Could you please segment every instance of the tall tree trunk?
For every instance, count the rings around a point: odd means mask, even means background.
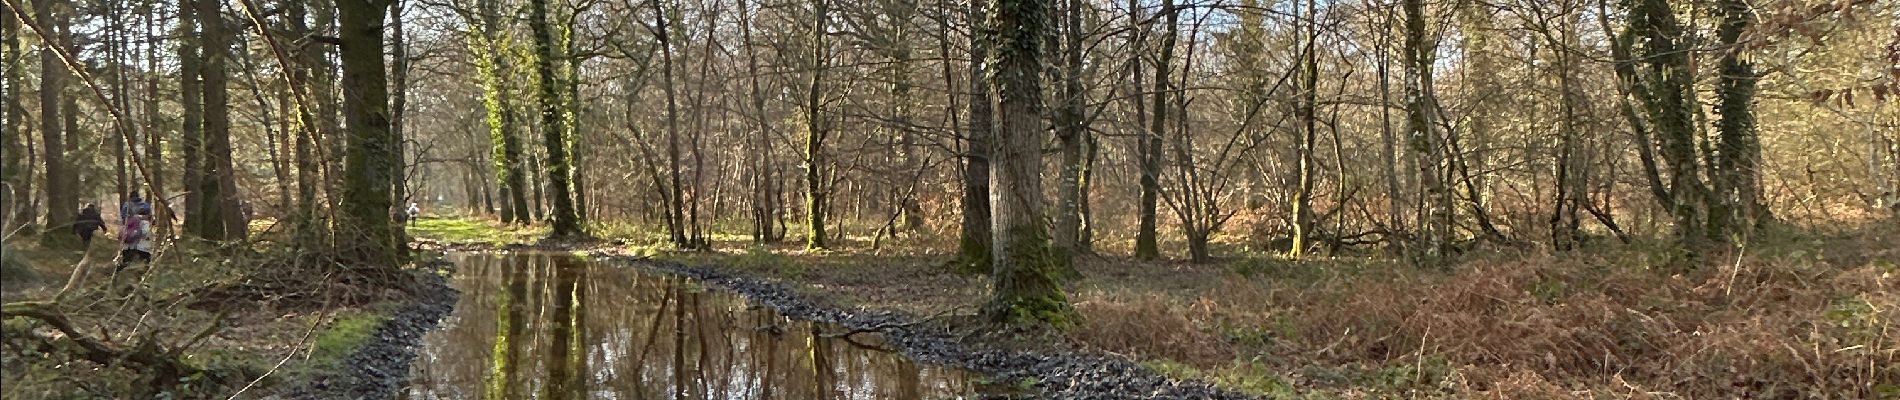
[[[972,32],[980,32],[970,36],[970,64],[968,69],[970,85],[968,118],[964,142],[964,165],[962,179],[960,235],[957,268],[965,272],[991,272],[992,244],[990,194],[990,169],[991,133],[994,126],[991,93],[986,71],[986,64],[991,40],[986,33],[990,29],[983,19],[988,7],[988,0],[970,0],[966,16],[972,27]]]
[[[1655,144],[1649,129],[1649,123],[1634,102],[1643,99],[1647,92],[1636,67],[1640,61],[1634,57],[1632,48],[1637,37],[1634,26],[1627,26],[1620,34],[1611,27],[1609,1],[1599,0],[1597,18],[1600,29],[1604,32],[1612,32],[1609,39],[1609,51],[1612,58],[1612,70],[1616,76],[1618,93],[1618,112],[1630,127],[1633,134],[1643,177],[1652,198],[1663,210],[1675,210],[1674,195],[1669,187],[1663,183],[1655,151]]]
[[[1661,145],[1661,155],[1669,174],[1670,213],[1676,220],[1677,238],[1686,244],[1700,243],[1721,234],[1706,226],[1710,190],[1699,174],[1700,165],[1696,143],[1697,132],[1688,52],[1681,44],[1684,34],[1669,3],[1664,0],[1641,0],[1632,5],[1630,18],[1632,30],[1641,32],[1645,63],[1648,67],[1641,81],[1647,83],[1638,93],[1655,134]]]
[[[527,216],[531,220],[544,220],[543,214],[546,210],[545,194],[547,185],[544,179],[546,170],[537,168],[526,168],[530,185],[529,189],[532,203],[528,210]],[[539,155],[530,155],[526,161],[527,166],[543,165]]]
[[[827,245],[825,214],[828,210],[828,192],[823,181],[825,174],[824,143],[829,129],[822,120],[822,109],[824,101],[824,79],[829,59],[828,23],[830,12],[830,0],[816,0],[814,4],[816,13],[812,20],[810,74],[806,90],[805,111],[806,134],[804,150],[807,224],[807,249],[826,249]]]
[[[1295,86],[1301,97],[1296,113],[1300,121],[1300,133],[1296,138],[1298,185],[1292,202],[1294,219],[1292,241],[1287,253],[1288,257],[1297,259],[1303,257],[1312,237],[1315,223],[1311,203],[1316,177],[1315,145],[1318,125],[1317,108],[1317,6],[1315,0],[1307,0],[1302,39],[1303,45],[1299,81]]]
[[[1429,263],[1446,255],[1450,249],[1454,211],[1446,164],[1446,148],[1436,124],[1437,117],[1435,100],[1433,94],[1433,66],[1437,47],[1437,38],[1427,36],[1426,28],[1425,0],[1405,0],[1402,4],[1405,21],[1405,68],[1406,76],[1404,90],[1407,103],[1407,127],[1408,141],[1414,156],[1418,159],[1418,176],[1424,189],[1423,208],[1420,218],[1420,244],[1424,260]]]
[[[476,65],[482,81],[484,105],[492,148],[495,176],[500,199],[500,218],[507,223],[526,223],[528,212],[525,207],[527,203],[527,181],[523,167],[523,147],[516,133],[517,126],[511,92],[506,80],[513,76],[512,59],[506,27],[503,23],[500,0],[481,0],[478,4],[480,16],[478,33],[473,33],[471,39]]]
[[[562,114],[565,124],[563,134],[566,138],[570,156],[571,183],[575,214],[576,224],[584,226],[590,215],[584,173],[586,164],[583,160],[583,153],[586,148],[584,138],[579,134],[582,110],[580,99],[580,74],[584,59],[573,54],[574,29],[572,25],[572,18],[568,18],[562,28],[561,52],[568,55],[565,59]]]
[[[124,21],[126,11],[113,2],[106,2],[105,7],[107,23],[104,44],[106,56],[112,69],[112,105],[120,110],[129,110],[127,75],[131,73],[125,54],[130,29],[125,26]],[[128,190],[134,183],[128,180],[127,168],[129,147],[131,144],[124,139],[130,137],[130,120],[114,118],[112,131],[106,138],[114,153],[115,195],[116,203],[123,203],[127,198]]]
[[[1003,192],[990,198],[994,217],[993,290],[983,314],[990,320],[1001,323],[1043,323],[1061,326],[1075,323],[1074,314],[1056,277],[1058,266],[1050,253],[1050,239],[1044,220],[1041,180],[1042,107],[1041,100],[1042,40],[1048,25],[1047,4],[1044,0],[999,0],[991,11],[996,49],[991,57],[998,71],[990,76],[998,90],[1001,137],[990,145],[998,167],[992,171],[992,185]]]
[[[891,73],[892,124],[897,130],[898,173],[890,190],[896,215],[891,234],[912,233],[922,229],[925,219],[920,204],[917,199],[917,187],[922,185],[911,177],[921,177],[919,136],[914,121],[914,110],[918,101],[913,98],[913,66],[914,62],[911,33],[919,5],[911,0],[885,3],[892,7],[886,14],[891,21],[892,37]]]
[[[1082,55],[1084,46],[1081,25],[1083,1],[1067,0],[1065,4],[1060,51],[1062,57],[1060,103],[1056,118],[1056,130],[1060,154],[1056,205],[1055,228],[1052,252],[1060,272],[1065,275],[1077,275],[1073,263],[1076,256],[1082,221],[1080,213],[1083,149],[1088,133],[1084,118],[1086,95],[1081,76],[1084,70]]]
[[[391,174],[392,174],[391,191],[396,207],[402,207],[411,199],[407,189],[407,174],[406,133],[404,122],[408,84],[408,49],[402,14],[405,6],[403,0],[391,0],[388,8],[391,30],[391,63],[390,68],[391,89],[390,123],[395,145]],[[406,232],[399,224],[397,232]]]
[[[1576,85],[1572,68],[1572,55],[1566,50],[1577,44],[1573,32],[1575,26],[1567,8],[1563,8],[1563,25],[1559,33],[1562,37],[1551,45],[1560,93],[1560,120],[1558,153],[1555,168],[1556,196],[1548,222],[1550,227],[1552,249],[1560,251],[1572,250],[1581,244],[1579,210],[1587,200],[1588,189],[1584,174],[1585,162],[1577,153],[1580,149],[1576,110],[1584,99],[1583,94]]]
[[[1751,3],[1744,0],[1720,0],[1717,5],[1723,18],[1716,37],[1724,47],[1719,60],[1720,73],[1717,81],[1719,149],[1716,169],[1719,173],[1717,186],[1720,190],[1717,201],[1726,211],[1727,227],[1739,232],[1751,232],[1772,219],[1762,199],[1759,172],[1761,149],[1753,107],[1757,84],[1759,77],[1752,63],[1740,53],[1745,52],[1740,36],[1749,29],[1755,17]]]
[[[707,225],[714,219],[708,216],[706,224],[701,221],[701,199],[711,197],[716,214],[719,204],[719,193],[716,189],[711,193],[707,193],[703,177],[707,170],[705,166],[705,153],[702,139],[710,128],[709,120],[712,114],[705,105],[713,78],[711,66],[715,53],[713,46],[717,41],[708,39],[703,41],[701,53],[707,55],[700,60],[698,87],[694,90],[697,94],[693,98],[694,128],[688,137],[692,160],[691,181],[693,200],[687,204],[688,240],[692,249],[707,250],[712,249],[706,235]],[[715,32],[718,21],[718,9],[714,8],[700,18],[707,24],[705,32]]]
[[[1381,30],[1378,42],[1377,72],[1379,76],[1380,104],[1380,149],[1386,187],[1387,207],[1386,235],[1389,250],[1401,254],[1406,251],[1409,240],[1404,237],[1405,228],[1403,215],[1406,202],[1400,177],[1404,170],[1399,167],[1397,152],[1398,147],[1391,119],[1391,108],[1390,49],[1392,36],[1390,29]],[[1384,26],[1393,25],[1393,9],[1389,5],[1383,7],[1381,21]]]
[[[199,238],[217,241],[243,238],[244,228],[240,221],[230,217],[239,210],[231,155],[230,118],[227,63],[233,53],[231,42],[232,34],[222,16],[222,2],[217,0],[199,0],[194,3],[201,27],[199,42],[203,47],[202,81],[203,85],[203,174],[195,190],[201,194],[199,206],[192,218],[200,221],[196,233]]]
[[[773,241],[775,235],[773,219],[779,208],[772,190],[776,180],[770,175],[775,166],[772,160],[772,139],[766,106],[767,99],[760,81],[760,68],[756,46],[752,34],[752,11],[745,0],[740,0],[738,6],[741,18],[740,27],[747,60],[747,71],[749,90],[748,106],[753,114],[749,120],[753,122],[755,131],[748,140],[754,147],[751,151],[754,165],[753,184],[754,241],[759,244]]]
[[[1173,0],[1162,0],[1160,12],[1165,13],[1165,24],[1155,68],[1152,112],[1149,131],[1138,147],[1141,190],[1139,208],[1139,223],[1136,241],[1135,255],[1137,259],[1152,260],[1159,258],[1159,252],[1156,214],[1160,191],[1160,178],[1163,156],[1162,139],[1167,129],[1168,99],[1171,92],[1170,72],[1179,25],[1179,12]]]
[[[312,90],[315,104],[317,129],[313,144],[319,146],[319,160],[329,219],[335,221],[336,228],[341,228],[341,218],[338,214],[342,212],[344,176],[335,160],[346,157],[349,133],[344,132],[339,118],[341,105],[337,62],[329,57],[332,46],[317,43],[313,41],[306,44],[307,56],[312,62]],[[338,0],[310,0],[314,6],[313,15],[316,26],[314,33],[319,35],[338,31]]]
[[[275,104],[264,96],[261,82],[252,66],[248,62],[239,67],[247,71],[252,83],[250,88],[259,110],[260,122],[266,141],[266,155],[270,165],[273,179],[273,185],[277,192],[279,207],[289,207],[292,201],[290,183],[292,182],[285,158],[289,138],[280,139],[280,136],[288,136],[292,128],[290,125],[293,118],[289,112],[290,99],[285,87],[279,86],[274,88],[272,95],[276,100]]]
[[[1080,173],[1077,198],[1078,206],[1077,214],[1080,220],[1080,226],[1074,251],[1079,255],[1095,253],[1093,248],[1095,225],[1090,198],[1094,184],[1095,165],[1098,159],[1100,149],[1097,136],[1090,135],[1084,143],[1085,149]]]
[[[21,38],[24,33],[9,3],[0,3],[0,64],[0,94],[0,131],[0,183],[5,185],[4,190],[0,190],[0,235],[13,231],[14,227],[25,222],[24,205],[29,194],[26,190],[31,175],[29,165],[25,159],[27,138],[21,130],[24,115],[20,95],[24,81],[24,55],[21,48]]]
[[[316,113],[307,104],[298,107],[303,110],[299,113],[292,152],[295,164],[296,197],[293,221],[296,230],[294,243],[302,249],[317,243],[323,226],[316,220],[317,198],[318,161],[313,153],[314,134],[320,128],[315,120]],[[310,43],[304,43],[295,48],[296,66],[287,68],[291,75],[291,84],[310,86],[311,71],[321,65],[319,52],[314,49]],[[305,0],[292,0],[285,3],[288,34],[293,37],[302,37],[312,34],[306,19],[308,12]],[[292,88],[293,96],[300,96],[296,101],[303,102],[312,100],[297,94],[299,90]]]
[[[66,185],[68,173],[65,148],[65,132],[61,117],[64,94],[64,82],[68,72],[56,53],[58,47],[65,47],[58,37],[48,38],[43,36],[40,67],[41,83],[40,98],[41,158],[44,162],[44,198],[46,210],[43,227],[48,234],[42,236],[43,242],[65,246],[76,244],[76,238],[72,235],[65,234],[72,223],[77,201],[72,189]],[[47,1],[36,4],[36,19],[42,24],[55,24],[47,29],[59,30],[67,18],[56,14],[54,2]]]
[[[90,198],[91,191],[81,184],[83,175],[86,170],[85,166],[92,165],[94,160],[79,151],[79,143],[84,142],[91,142],[92,138],[83,137],[85,132],[80,129],[79,118],[82,110],[78,106],[78,97],[69,92],[62,96],[63,103],[61,115],[63,119],[64,135],[65,172],[61,175],[61,185],[67,193],[62,195],[75,205],[64,210],[48,207],[48,212],[61,212],[70,214],[78,210],[83,198]],[[68,44],[72,44],[70,31],[62,32]]]
[[[648,0],[655,14],[655,38],[662,56],[661,66],[662,84],[666,98],[667,149],[669,181],[666,194],[669,206],[669,236],[677,249],[691,247],[686,234],[686,225],[684,198],[683,194],[679,118],[676,83],[673,72],[674,60],[671,42],[670,22],[667,11],[661,5],[660,0]]]
[[[1149,117],[1146,105],[1147,100],[1142,94],[1149,89],[1143,81],[1146,77],[1144,57],[1132,56],[1127,58],[1127,75],[1131,81],[1125,97],[1134,110],[1134,118],[1129,125],[1134,137],[1137,165],[1142,168],[1146,167],[1149,149],[1146,129]],[[1130,0],[1127,6],[1129,23],[1127,28],[1129,36],[1128,41],[1137,49],[1145,49],[1147,28],[1144,24],[1145,18],[1140,0]],[[1142,180],[1141,193],[1147,193],[1148,189],[1145,176]],[[1141,232],[1148,232],[1145,228],[1138,232],[1137,245],[1143,241],[1139,236]],[[1142,216],[1145,221],[1153,216]],[[1155,252],[1158,258],[1158,247]]]
[[[145,157],[140,161],[146,173],[149,200],[153,203],[152,218],[161,229],[169,229],[171,220],[170,201],[166,199],[151,198],[161,193],[166,193],[164,181],[164,153],[162,137],[169,131],[166,119],[161,115],[159,106],[161,73],[160,65],[159,38],[161,30],[158,26],[159,15],[153,10],[158,7],[159,1],[150,1],[145,3],[146,15],[144,28],[146,43],[143,48],[146,59],[146,88],[144,104],[146,122]]]
[[[345,89],[343,107],[345,118],[350,128],[348,150],[345,162],[345,181],[339,235],[339,248],[345,255],[377,268],[394,268],[398,257],[397,246],[390,224],[391,197],[388,189],[393,179],[390,164],[396,161],[395,138],[390,131],[387,78],[382,49],[385,10],[374,0],[338,0],[340,51],[343,67],[342,85]]]

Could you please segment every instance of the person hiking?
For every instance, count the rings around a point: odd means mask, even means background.
[[[412,202],[408,206],[406,213],[407,222],[411,226],[416,226],[416,220],[419,219],[421,211],[417,203]]]
[[[136,215],[126,220],[126,224],[119,235],[122,243],[122,247],[118,269],[123,269],[136,261],[149,262],[151,258],[152,241],[151,222],[151,209],[136,209]]]
[[[119,217],[122,221],[128,221],[137,216],[140,210],[150,210],[152,206],[143,199],[138,191],[135,190],[130,192],[129,197],[121,205]]]
[[[80,210],[74,220],[73,228],[84,246],[88,248],[93,237],[96,232],[105,230],[105,224],[102,216],[96,204],[88,203],[85,207]]]

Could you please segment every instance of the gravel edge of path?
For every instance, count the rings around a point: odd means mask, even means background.
[[[328,371],[296,384],[284,399],[394,399],[407,385],[411,366],[416,358],[424,336],[452,312],[459,294],[439,271],[454,269],[454,265],[443,257],[417,263],[418,268],[404,271],[416,276],[410,297],[379,326],[365,343],[343,359],[336,370]]]

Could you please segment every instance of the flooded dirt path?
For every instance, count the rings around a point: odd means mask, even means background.
[[[885,348],[874,335],[835,336],[847,329],[832,325],[791,319],[725,291],[709,289],[686,278],[595,262],[558,252],[451,253],[457,272],[450,282],[461,293],[453,313],[425,337],[402,397],[411,399],[939,399],[968,397],[974,390],[973,372],[919,364]]]

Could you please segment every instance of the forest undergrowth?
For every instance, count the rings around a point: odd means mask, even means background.
[[[1089,348],[1133,356],[1179,376],[1193,376],[1260,393],[1305,394],[1312,397],[1605,398],[1900,398],[1900,327],[1895,320],[1900,295],[1895,288],[1900,239],[1891,226],[1838,235],[1789,234],[1734,252],[1703,253],[1692,271],[1670,268],[1664,249],[1639,246],[1560,254],[1493,255],[1464,262],[1449,271],[1421,270],[1369,261],[1292,262],[1252,258],[1229,263],[1228,278],[1201,290],[1173,293],[1120,287],[1092,288],[1079,296],[1077,306],[1090,319],[1071,338]]]
[[[267,241],[252,248],[214,248],[182,243],[160,254],[152,264],[115,270],[113,255],[116,245],[109,237],[84,250],[44,248],[25,240],[7,243],[8,273],[4,299],[7,305],[4,340],[0,340],[0,379],[6,380],[0,398],[227,398],[241,393],[246,398],[267,395],[309,377],[336,369],[343,357],[362,344],[377,321],[408,296],[399,280],[350,279],[347,266]],[[76,268],[84,271],[73,280]]]

